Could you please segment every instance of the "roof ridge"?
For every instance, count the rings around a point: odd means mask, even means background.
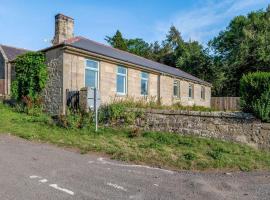
[[[22,48],[21,48],[13,46],[2,44],[0,44],[0,46],[2,46],[15,49],[29,51],[33,51],[28,49]]]
[[[145,62],[149,62],[149,65],[159,65],[165,69],[167,69],[168,70],[159,70],[161,72],[166,74],[170,74],[174,76],[178,76],[189,79],[190,80],[197,81],[205,84],[212,85],[206,81],[201,79],[186,72],[182,70],[177,67],[173,67],[156,61],[142,57],[132,53],[115,48],[108,45],[102,44],[104,43],[97,42],[82,36],[75,36],[59,44],[60,45],[71,45],[75,44],[81,40],[84,40],[95,44],[99,46],[107,48],[117,52],[126,54],[130,56],[136,57],[140,59]],[[179,75],[174,74],[179,72],[188,77],[186,77]],[[168,72],[168,71],[175,70],[174,72]],[[147,67],[148,63],[143,66]]]
[[[176,67],[173,67],[159,62],[143,57],[129,52],[119,49],[113,47],[102,43],[98,42],[95,41],[82,36],[76,36],[75,39],[76,37],[80,38],[85,39],[92,42],[102,46],[110,48],[114,50],[115,50],[129,54],[133,56],[139,57],[139,58],[147,60],[152,62],[157,63],[164,66],[165,67],[169,67],[180,71],[190,75],[196,78],[198,78],[194,76]]]

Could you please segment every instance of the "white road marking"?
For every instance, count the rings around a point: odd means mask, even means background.
[[[70,190],[64,188],[60,188],[57,184],[50,184],[49,186],[53,188],[64,192],[71,195],[74,195],[74,192]]]
[[[122,190],[126,192],[128,190],[123,187],[116,184],[110,183],[111,182],[107,183],[107,185],[115,188],[119,190]]]
[[[158,184],[154,184],[154,186],[158,187],[159,185]]]
[[[70,195],[74,195],[74,192],[70,190],[63,188],[60,187],[56,184],[50,184],[49,186],[55,189],[66,193]],[[40,180],[37,181],[40,183],[47,183],[48,181],[48,180],[44,178],[43,180],[42,177],[34,175],[28,177],[31,179],[35,179],[39,178]]]
[[[49,181],[46,179],[42,179],[38,181],[41,183],[45,183]]]
[[[28,177],[31,179],[42,178],[42,177],[34,175]]]
[[[106,164],[122,167],[127,167],[140,168],[144,168],[154,170],[159,170],[170,174],[174,174],[174,172],[172,171],[159,168],[152,167],[148,166],[140,165],[136,165],[120,164],[112,162],[111,162],[104,160],[105,159],[101,157],[96,160],[100,161],[102,164]]]
[[[88,161],[89,165],[90,164],[94,163],[94,161]]]

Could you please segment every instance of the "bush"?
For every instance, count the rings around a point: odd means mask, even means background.
[[[47,68],[45,64],[45,57],[43,53],[39,52],[28,52],[28,53],[21,55],[16,58],[14,62],[15,66],[16,78],[12,83],[11,91],[12,95],[13,98],[20,101],[22,97],[28,97],[34,100],[38,99],[42,91],[45,87],[47,79]]]
[[[270,73],[268,72],[256,72],[254,73],[250,73],[246,75],[244,75],[240,81],[240,86],[241,104],[242,110],[246,112],[251,112],[264,121],[269,122],[270,122]]]
[[[56,125],[63,128],[78,129],[87,128],[91,127],[92,124],[93,126],[93,113],[91,112],[85,112],[79,111],[75,112],[69,109],[66,114],[67,115],[62,115],[54,116],[53,118]]]
[[[129,111],[128,108],[131,108],[126,105],[121,103],[122,102],[115,102],[110,104],[109,104],[101,106],[101,107],[99,110],[99,121],[103,123],[116,124],[122,123],[123,124],[133,124],[137,117],[141,116],[141,113],[138,111]]]

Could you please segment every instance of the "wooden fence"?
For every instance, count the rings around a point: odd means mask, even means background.
[[[212,97],[211,100],[211,108],[216,109],[214,110],[227,111],[237,111],[241,109],[240,106],[240,97]]]

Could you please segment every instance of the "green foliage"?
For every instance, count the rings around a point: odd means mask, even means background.
[[[87,129],[93,125],[93,112],[88,112],[76,111],[68,110],[66,114],[67,115],[61,115],[53,117],[55,122],[57,126],[68,129],[81,129],[85,128]]]
[[[270,156],[269,152],[260,151],[247,146],[215,139],[209,139],[190,136],[182,136],[177,134],[158,132],[142,132],[140,137],[131,137],[129,129],[116,129],[101,127],[96,134],[94,127],[84,128],[62,128],[55,126],[50,117],[45,115],[37,116],[31,116],[21,113],[16,112],[12,109],[0,103],[0,133],[9,133],[16,136],[30,140],[55,144],[59,146],[69,147],[79,149],[82,153],[86,153],[90,151],[105,153],[114,159],[125,161],[131,161],[138,164],[144,164],[166,168],[179,170],[184,169],[205,170],[216,169],[248,170],[255,169],[270,170]]]
[[[141,112],[137,111],[129,111],[125,105],[118,102],[114,102],[114,103],[109,104],[101,106],[101,107],[99,110],[99,121],[104,123],[117,124],[121,123],[122,124],[133,124],[137,118],[141,115]]]
[[[191,161],[195,160],[197,157],[197,155],[191,152],[187,152],[189,153],[186,153],[183,155],[186,160]]]
[[[183,106],[179,103],[177,103],[171,106],[168,106],[162,105],[153,98],[149,97],[149,99],[147,100],[143,98],[140,100],[135,100],[134,98],[128,97],[130,98],[116,99],[109,104],[101,106],[99,110],[99,121],[103,123],[116,124],[134,124],[135,120],[140,117],[144,117],[142,115],[143,111],[139,109],[159,109],[176,110],[203,111],[209,112],[214,110],[210,108],[199,106],[193,105],[195,106]]]
[[[221,95],[235,96],[239,96],[239,82],[242,76],[250,72],[261,71],[270,71],[270,39],[269,41],[270,33],[270,5],[266,11],[261,10],[254,12],[249,13],[247,16],[238,16],[233,19],[225,31],[221,31],[218,36],[213,39],[210,44],[214,51],[217,58],[222,64],[221,66],[226,78],[222,84],[227,86],[220,89],[223,91],[220,91]]]
[[[253,113],[264,121],[270,121],[270,72],[256,72],[254,73],[250,73],[246,75],[244,75],[240,81],[240,83],[241,105],[244,111]]]
[[[212,96],[239,96],[239,90],[240,80],[243,75],[250,72],[263,71],[270,71],[270,10],[270,6],[265,10],[253,11],[246,16],[238,16],[233,19],[225,30],[220,32],[218,36],[212,39],[209,43],[208,48],[203,47],[198,41],[184,41],[179,31],[175,26],[171,26],[165,39],[161,42],[148,43],[141,39],[129,39],[123,38],[119,31],[112,37],[107,37],[108,43],[112,46],[158,62],[179,68],[199,78],[209,82],[213,85]],[[115,38],[121,38],[117,44]]]
[[[43,89],[45,88],[47,79],[47,68],[45,64],[45,57],[43,53],[39,52],[28,52],[28,53],[21,55],[16,58],[14,62],[16,75],[16,80],[12,82],[12,87],[11,91],[12,93],[12,97],[17,100],[21,100],[22,97],[26,96],[34,100],[38,99]]]
[[[123,37],[121,32],[118,29],[113,37],[106,36],[105,40],[111,45],[116,48],[122,50],[126,51],[127,49],[127,45],[126,41]]]

